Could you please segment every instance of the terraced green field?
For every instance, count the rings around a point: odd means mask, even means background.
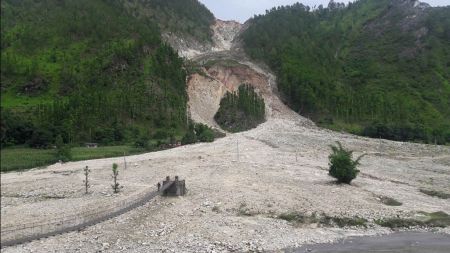
[[[28,169],[50,165],[59,161],[55,157],[56,150],[52,149],[37,149],[17,147],[18,148],[7,148],[1,150],[1,172]],[[95,148],[77,147],[71,149],[72,157],[71,161],[77,161],[95,159],[113,157],[141,153],[145,150],[124,145],[125,146],[108,146]]]

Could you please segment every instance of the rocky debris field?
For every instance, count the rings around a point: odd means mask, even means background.
[[[372,223],[367,227],[322,227],[315,224],[299,225],[277,218],[281,214],[295,212],[309,214],[316,213],[339,217],[361,217],[370,221],[386,217],[414,217],[420,212],[450,212],[450,201],[422,194],[419,189],[425,188],[449,192],[450,164],[449,148],[374,140],[302,126],[302,120],[271,119],[252,131],[231,135],[209,144],[197,144],[160,152],[128,157],[128,169],[121,171],[119,182],[125,187],[117,197],[111,193],[110,167],[113,162],[124,162],[118,158],[52,165],[47,168],[19,173],[2,174],[2,227],[7,224],[18,224],[36,219],[44,220],[109,205],[124,198],[133,198],[140,191],[146,190],[167,175],[178,175],[187,181],[188,193],[185,197],[173,198],[158,198],[121,216],[85,229],[17,246],[4,248],[3,252],[91,252],[101,250],[131,252],[217,252],[258,250],[263,251],[296,247],[305,243],[328,242],[347,236],[387,233],[389,231]],[[336,185],[327,173],[327,158],[330,144],[339,139],[344,146],[354,149],[357,155],[363,152],[369,154],[362,160],[361,175],[350,185]],[[81,168],[86,165],[91,166],[93,179],[91,193],[86,196],[82,193],[83,189]],[[387,196],[401,202],[402,206],[387,206],[380,201],[380,196]],[[441,231],[449,233],[448,228]]]
[[[442,212],[450,214],[450,200],[424,194],[423,189],[450,193],[450,147],[395,142],[365,138],[318,128],[310,121],[289,110],[277,96],[274,76],[244,58],[234,59],[247,66],[238,70],[222,67],[205,79],[196,76],[195,87],[188,87],[192,113],[210,123],[214,109],[196,110],[200,108],[216,106],[226,87],[243,76],[265,77],[254,84],[265,98],[267,109],[267,121],[251,131],[229,135],[212,143],[203,143],[157,152],[128,157],[126,170],[123,158],[103,159],[52,165],[45,168],[1,174],[1,207],[2,227],[39,221],[51,221],[63,216],[79,215],[87,210],[98,210],[115,205],[121,201],[136,198],[143,192],[156,189],[155,184],[169,175],[186,179],[188,193],[185,197],[169,198],[157,197],[145,205],[113,219],[81,230],[2,249],[2,252],[251,252],[277,251],[313,243],[330,242],[350,236],[385,234],[391,231],[376,224],[375,220],[391,218],[419,218],[423,213]],[[328,174],[329,145],[339,140],[346,148],[354,150],[356,155],[367,154],[361,162],[359,177],[349,185],[337,185]],[[290,214],[301,214],[305,217],[363,218],[368,222],[364,226],[349,226],[325,225],[315,222],[295,222],[280,218]],[[111,166],[114,162],[119,164],[119,183],[124,187],[118,195],[112,194]],[[82,169],[85,165],[91,168],[92,187],[88,195],[84,194]],[[392,198],[402,205],[387,205],[382,200],[386,198]],[[449,227],[433,230],[450,234]],[[224,52],[207,56],[212,59]],[[206,93],[198,96],[199,90]]]

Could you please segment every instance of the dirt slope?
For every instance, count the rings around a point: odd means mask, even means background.
[[[450,214],[450,201],[422,194],[419,189],[433,189],[450,193],[450,148],[370,139],[320,129],[311,122],[288,109],[277,96],[274,76],[263,67],[249,61],[239,49],[239,43],[233,39],[231,50],[208,52],[193,58],[197,61],[222,60],[205,69],[207,76],[195,75],[190,79],[188,89],[191,114],[194,119],[213,125],[212,118],[225,91],[235,89],[241,81],[249,81],[265,97],[268,113],[267,121],[251,131],[230,135],[213,143],[196,144],[165,151],[127,157],[128,169],[123,169],[123,158],[104,159],[53,165],[46,168],[17,173],[2,174],[1,191],[1,204],[2,226],[41,220],[50,220],[56,217],[104,207],[135,196],[151,187],[168,175],[177,175],[187,180],[188,193],[186,197],[168,199],[158,198],[144,206],[119,217],[83,230],[4,249],[3,252],[92,252],[96,251],[119,252],[220,252],[265,251],[296,247],[305,243],[328,242],[347,236],[385,233],[389,231],[373,224],[366,228],[321,228],[316,225],[294,226],[276,216],[289,212],[320,213],[341,217],[362,217],[371,221],[387,217],[417,217],[419,211],[431,212],[442,211]],[[329,145],[338,140],[346,147],[355,150],[355,154],[368,153],[362,161],[360,176],[350,185],[335,185],[327,173]],[[111,165],[115,162],[121,165],[119,183],[125,187],[116,197],[111,194]],[[92,169],[92,193],[86,197],[83,193],[82,168],[87,165]],[[381,196],[391,197],[404,204],[396,207],[384,205],[380,200]],[[440,230],[450,234],[450,228]],[[231,65],[229,59],[239,63]]]

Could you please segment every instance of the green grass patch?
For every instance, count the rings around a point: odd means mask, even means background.
[[[284,213],[279,215],[278,218],[290,222],[301,223],[305,224],[312,223],[317,223],[317,219],[315,214],[308,216],[302,213],[292,212],[288,213]]]
[[[322,224],[327,225],[336,225],[339,227],[350,227],[359,226],[366,227],[367,220],[363,218],[357,217],[326,217],[322,219]]]
[[[26,169],[49,165],[57,162],[56,155],[56,150],[50,149],[42,149],[20,148],[8,148],[6,149],[1,149],[1,172]]]
[[[375,223],[383,227],[387,227],[392,229],[399,228],[406,228],[420,226],[423,224],[421,221],[413,219],[412,219],[393,218],[389,219],[385,219],[375,220]]]
[[[240,62],[230,59],[218,59],[216,60],[211,60],[207,61],[204,65],[205,68],[209,68],[214,66],[216,65],[218,66],[229,67],[246,66],[239,63]]]
[[[447,214],[447,213],[440,211],[439,212],[435,212],[431,213],[422,212],[422,214],[426,215],[428,218],[428,220],[426,222],[430,225],[437,227],[445,227],[450,226],[450,215]]]
[[[450,194],[448,193],[441,192],[439,191],[423,189],[420,189],[420,193],[421,192],[425,194],[430,196],[435,197],[442,199],[448,199],[450,198]]]
[[[420,212],[423,216],[423,218],[414,219],[412,218],[398,218],[384,219],[376,220],[375,223],[383,227],[387,227],[393,229],[403,228],[418,227],[439,227],[443,228],[449,226],[450,226],[450,217],[447,213],[443,212],[433,212],[435,213]]]
[[[355,123],[346,123],[342,121],[335,120],[333,123],[325,122],[324,121],[318,122],[318,125],[322,127],[327,128],[334,131],[343,132],[349,133],[357,135],[361,135],[363,132],[363,127],[361,124]]]
[[[28,107],[30,107],[38,105],[49,104],[53,101],[51,97],[52,96],[47,95],[47,94],[39,96],[30,96],[14,94],[14,91],[8,91],[4,92],[2,91],[1,107],[6,108]]]
[[[289,213],[284,213],[279,215],[278,218],[294,223],[299,224],[319,224],[323,226],[336,226],[341,227],[361,226],[366,227],[367,221],[366,219],[358,217],[335,217],[324,215],[319,216],[314,213],[311,215],[306,215],[302,213],[294,212]]]
[[[7,148],[1,150],[1,172],[29,169],[53,164],[58,162],[55,149],[43,149],[21,148]],[[78,161],[94,159],[115,157],[134,154],[145,153],[144,149],[137,148],[123,145],[125,146],[108,146],[95,148],[77,147],[71,149],[72,157],[71,161]]]
[[[386,205],[391,206],[401,206],[402,204],[402,203],[392,198],[384,196],[381,196],[380,199],[381,202]]]
[[[144,149],[127,146],[104,146],[106,147],[91,148],[81,147],[71,148],[72,154],[72,161],[78,161],[94,159],[106,158],[122,156],[143,153],[146,151]]]

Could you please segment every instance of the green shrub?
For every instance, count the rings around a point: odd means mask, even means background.
[[[151,144],[150,139],[148,136],[145,135],[140,137],[135,141],[134,146],[134,147],[139,148],[141,148],[147,151],[150,151],[154,149],[154,146]]]
[[[195,143],[197,142],[197,137],[194,131],[190,129],[189,129],[184,136],[181,141],[183,146],[184,145]]]
[[[209,127],[207,125],[201,124],[196,124],[195,127],[195,131],[197,138],[200,142],[213,142],[215,137],[214,131]]]
[[[352,160],[352,155],[353,151],[350,151],[343,148],[339,141],[337,142],[337,146],[331,145],[332,153],[329,157],[329,174],[333,177],[337,179],[339,183],[343,183],[350,184],[353,179],[355,179],[359,172],[360,171],[356,168],[360,160],[364,155],[360,156],[356,160]]]
[[[214,140],[216,135],[213,129],[204,124],[198,123],[196,124],[190,124],[189,128],[185,135],[184,136],[181,141],[183,145],[195,143],[198,141],[203,142],[213,142]]]
[[[407,228],[411,227],[422,226],[423,224],[423,222],[416,220],[412,219],[392,218],[391,219],[379,220],[375,220],[375,223],[383,227],[387,227],[392,229],[401,228]]]
[[[316,223],[325,226],[336,226],[340,227],[361,226],[366,227],[368,222],[366,219],[358,217],[339,217],[329,216],[325,214],[319,215],[315,213],[308,215],[303,213],[297,212],[292,212],[288,213],[279,214],[278,218],[290,222],[298,224],[312,224]]]
[[[308,220],[308,218],[305,214],[297,212],[291,212],[289,213],[284,213],[279,215],[278,218],[290,222],[305,223],[306,220]]]
[[[28,143],[31,146],[29,147],[38,148],[48,148],[52,142],[53,141],[53,137],[52,134],[49,130],[43,129],[35,129],[37,130],[33,131],[32,135]]]
[[[359,226],[366,227],[367,220],[363,218],[357,217],[351,217],[353,218],[345,217],[325,217],[327,218],[333,222],[336,225],[341,228],[346,227]],[[325,221],[321,222],[324,223],[325,223]]]
[[[113,163],[112,168],[112,175],[113,181],[112,188],[115,194],[118,193],[120,188],[122,188],[118,182],[117,181],[119,173],[118,169],[118,165],[115,163]]]
[[[387,227],[393,229],[403,228],[418,227],[439,227],[444,228],[450,226],[450,217],[447,213],[443,212],[435,212],[431,213],[423,212],[419,212],[426,217],[421,219],[403,218],[396,218],[384,219],[376,220],[375,223],[383,227]]]
[[[381,202],[386,205],[391,206],[401,206],[402,204],[402,203],[392,198],[384,196],[381,196],[380,199]]]
[[[450,198],[450,194],[448,193],[433,190],[421,189],[420,188],[420,192],[424,193],[425,194],[430,196],[435,197],[442,199],[448,199]]]

